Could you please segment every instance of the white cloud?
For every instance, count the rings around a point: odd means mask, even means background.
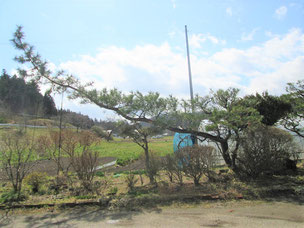
[[[209,41],[214,44],[218,44],[225,45],[227,41],[219,39],[216,37],[209,34],[194,34],[190,37],[189,41],[189,45],[194,48],[202,48],[202,46],[201,44],[207,41]]]
[[[286,82],[294,82],[301,79],[301,75],[304,70],[304,56],[300,56],[292,60],[282,63],[279,65],[277,70],[266,73],[257,72],[256,76],[252,78],[249,85],[246,87],[245,92],[246,94],[250,93],[261,92],[268,90],[273,94],[279,95],[285,92]]]
[[[218,63],[222,66],[226,66],[227,70],[229,68],[233,72],[245,76],[254,76],[258,73],[264,74],[268,72],[274,72],[278,70],[281,65],[300,56],[304,56],[304,36],[302,32],[298,29],[293,29],[287,34],[281,38],[275,37],[269,40],[263,44],[258,46],[254,46],[245,50],[235,49],[233,48],[229,49],[225,49],[222,51],[214,54],[212,58]],[[271,85],[268,86],[271,88]]]
[[[99,88],[106,87],[111,88],[118,87],[126,92],[131,90],[154,91],[161,89],[164,94],[173,93],[173,88],[181,87],[179,82],[183,80],[183,75],[187,75],[187,67],[184,53],[180,54],[174,52],[167,42],[159,46],[149,45],[137,46],[130,50],[113,46],[108,48],[100,49],[99,53],[95,56],[81,56],[79,60],[62,63],[60,67],[67,70],[75,75],[79,75],[81,80],[97,82]],[[171,92],[166,93],[166,90]]]
[[[298,29],[292,29],[287,34],[279,36],[271,36],[268,41],[261,44],[253,46],[244,50],[236,48],[225,48],[211,55],[191,54],[191,61],[194,91],[202,95],[206,95],[209,89],[215,89],[233,87],[237,87],[241,89],[243,94],[258,92],[262,92],[267,90],[271,93],[278,94],[285,92],[285,87],[287,82],[292,82],[303,78],[304,66],[304,35],[302,31]],[[98,54],[94,56],[87,55],[78,57],[78,60],[65,62],[60,65],[60,67],[80,77],[81,81],[95,81],[95,86],[99,89],[106,87],[111,88],[115,87],[125,92],[133,90],[138,90],[144,92],[153,91],[157,91],[164,95],[172,94],[175,96],[188,98],[189,94],[189,89],[187,63],[184,49],[178,51],[168,43],[164,43],[161,45],[140,45],[130,49],[121,48],[113,46],[107,47],[99,50]],[[197,47],[200,47],[201,42],[209,41],[217,44],[221,41],[215,38],[211,39],[209,35],[203,36],[198,35],[192,37],[192,45],[195,44],[195,39],[197,39]]]
[[[247,34],[245,33],[243,33],[241,37],[241,41],[252,41],[254,36],[259,29],[260,28],[254,28],[251,32]]]
[[[171,0],[172,6],[175,10],[176,7],[176,0]]]
[[[176,32],[174,31],[169,32],[168,34],[170,38],[174,38],[176,36]]]
[[[279,36],[274,34],[270,31],[265,31],[265,36],[266,36],[270,38],[274,38],[272,37]]]
[[[277,19],[281,19],[284,18],[287,13],[288,10],[286,6],[282,6],[278,8],[275,10],[275,16]]]
[[[230,7],[226,8],[226,14],[230,16],[234,15],[233,14],[232,9],[233,8]]]

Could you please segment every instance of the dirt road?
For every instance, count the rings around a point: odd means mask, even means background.
[[[26,227],[30,228],[43,227],[83,227],[87,228],[94,227],[166,227],[277,227],[304,227],[304,204],[293,202],[276,202],[238,201],[225,203],[223,202],[205,202],[195,206],[184,205],[180,206],[176,205],[168,207],[156,208],[148,210],[145,209],[134,212],[108,212],[95,208],[70,209],[65,211],[47,212],[23,215],[10,215],[7,219],[3,218],[0,226],[5,227]]]

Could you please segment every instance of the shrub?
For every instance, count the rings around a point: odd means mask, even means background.
[[[115,187],[111,187],[108,193],[108,195],[116,195],[118,191],[118,189],[115,185]]]
[[[139,179],[135,177],[135,174],[134,174],[130,172],[130,173],[125,176],[125,181],[127,184],[127,185],[129,192],[132,192],[134,189],[135,185],[138,181]]]
[[[0,163],[7,177],[11,183],[14,191],[17,195],[21,193],[22,188],[22,184],[25,177],[29,172],[34,163],[29,163],[33,158],[35,150],[34,151],[33,145],[35,144],[32,139],[28,136],[22,131],[6,131],[5,134],[1,135],[0,140]]]
[[[10,192],[6,192],[2,193],[1,197],[0,198],[0,203],[9,203],[21,201],[25,200],[27,198],[26,195],[22,192],[19,193],[14,191],[8,191]]]
[[[96,171],[95,175],[99,177],[104,177],[105,175],[105,173],[101,171]]]
[[[161,162],[159,158],[159,157],[154,154],[151,153],[150,155],[149,162],[149,168],[146,167],[146,174],[149,178],[151,183],[156,184],[157,184],[156,180],[156,176],[158,176],[158,174],[161,168]]]
[[[254,129],[250,129],[245,132],[241,138],[240,143],[240,151],[238,161],[238,165],[240,174],[248,177],[255,178],[262,175],[269,174],[271,175],[283,170],[286,169],[286,161],[292,157],[296,157],[297,153],[297,148],[293,142],[293,138],[288,132],[274,127],[260,126]]]
[[[66,156],[66,153],[76,148],[77,144],[77,138],[75,133],[71,130],[60,130],[62,131],[49,130],[48,135],[42,135],[37,138],[37,143],[34,147],[39,151],[40,151],[39,155],[44,156],[46,156],[51,159],[56,163],[57,175],[61,172],[62,172],[67,176],[68,173],[71,166],[71,164],[65,165],[63,160],[62,157]]]
[[[93,179],[95,175],[96,171],[98,157],[98,153],[89,150],[87,151],[82,152],[82,154],[77,156],[71,157],[72,161],[72,165],[81,184],[84,188],[85,190],[89,192],[93,190],[92,187]]]
[[[45,173],[38,172],[34,172],[25,177],[24,182],[31,187],[32,192],[35,193],[39,192],[40,191],[43,184],[46,183],[47,179],[47,174]]]
[[[134,171],[128,171],[124,172],[127,174],[131,174],[130,173],[135,175],[139,175],[139,179],[141,183],[142,186],[144,183],[142,175],[147,174],[146,170],[136,170]]]
[[[0,114],[0,123],[6,123],[7,121],[6,117]]]
[[[203,174],[207,175],[210,171],[214,164],[215,160],[214,152],[215,148],[208,146],[201,146],[195,145],[191,147],[185,147],[179,150],[176,155],[178,159],[180,165],[185,175],[192,178],[195,185],[196,186],[198,186],[201,178]]]
[[[172,181],[173,183],[174,169],[174,155],[168,154],[167,154],[164,159],[162,164],[167,176],[168,176],[168,177],[171,183]]]
[[[76,174],[76,175],[85,191],[89,192],[93,192],[93,181],[96,171],[98,164],[98,151],[92,151],[91,146],[99,142],[94,134],[88,131],[82,131],[80,135],[74,132],[69,132],[64,135],[65,139],[64,143],[62,147],[63,151],[67,154],[70,159],[71,166],[72,166]]]
[[[183,183],[183,173],[181,165],[178,158],[177,154],[169,154],[167,155],[166,155],[163,161],[163,167],[170,181],[171,181],[172,183],[175,178],[181,186]]]
[[[126,158],[119,158],[116,160],[116,164],[120,166],[125,166],[132,162],[133,160],[134,159]]]
[[[55,178],[50,181],[49,189],[50,191],[54,191],[55,193],[56,194],[60,194],[58,193],[64,189],[67,189],[68,187],[69,177],[65,175],[64,175],[60,172]]]

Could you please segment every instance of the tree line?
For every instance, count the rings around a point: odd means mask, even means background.
[[[96,119],[92,120],[89,116],[74,112],[68,109],[58,110],[51,94],[51,90],[47,90],[43,95],[39,88],[39,84],[33,80],[26,81],[25,78],[14,75],[9,75],[4,68],[0,77],[0,122],[8,122],[12,116],[19,115],[29,115],[34,117],[32,118],[37,118],[58,119],[57,117],[62,114],[63,122],[71,124],[78,129],[89,129],[95,125],[101,126],[105,129],[114,129],[115,125],[113,121],[100,121]]]
[[[16,75],[10,76],[4,69],[0,77],[0,101],[2,112],[18,114],[24,113],[30,115],[35,115],[47,117],[57,115],[57,110],[53,99],[50,93],[50,91],[46,91],[44,95],[42,95],[39,88],[38,83],[32,80],[27,82],[24,78],[18,77]]]

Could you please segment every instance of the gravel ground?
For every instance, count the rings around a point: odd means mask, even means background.
[[[2,224],[0,221],[0,227],[25,227],[31,228],[40,227],[91,227],[149,227],[250,227],[290,227],[297,228],[304,227],[304,205],[296,202],[262,202],[243,201],[227,202],[206,202],[194,207],[184,206],[172,206],[164,208],[155,208],[151,210],[139,210],[135,212],[113,212],[103,211],[97,208],[90,208],[72,209],[63,211],[22,215],[12,215],[2,218]]]

